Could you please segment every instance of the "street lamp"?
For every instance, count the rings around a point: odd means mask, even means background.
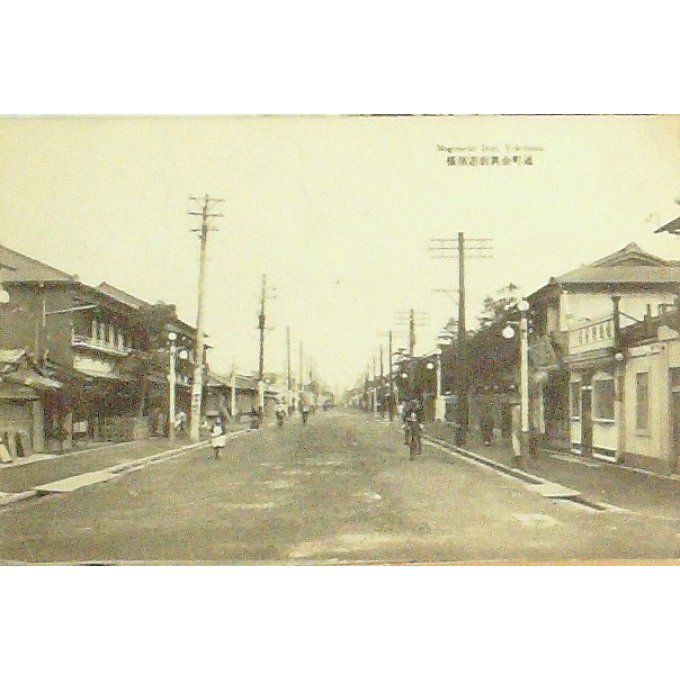
[[[175,440],[175,415],[176,407],[175,403],[176,395],[176,346],[177,334],[174,332],[168,332],[168,339],[170,343],[169,352],[169,373],[168,377],[169,383],[169,439],[172,444]]]
[[[519,443],[513,441],[517,463],[521,466],[522,455],[527,452],[529,441],[529,381],[528,336],[529,332],[528,323],[528,314],[530,306],[526,300],[522,299],[515,305],[520,313],[519,331],[520,337],[520,435]],[[510,322],[503,329],[501,333],[504,338],[509,340],[515,337],[514,324]]]
[[[441,359],[442,355],[442,351],[439,347],[435,352],[436,362],[429,361],[426,367],[430,370],[436,368],[436,381],[435,404],[435,421],[441,421],[445,420],[445,401],[442,392],[442,363]]]
[[[517,307],[520,313],[520,391],[521,413],[521,448],[522,452],[526,451],[528,447],[529,429],[529,381],[528,358],[528,312],[530,307],[528,302],[523,299],[518,302]]]

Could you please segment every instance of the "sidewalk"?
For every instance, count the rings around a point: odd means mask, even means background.
[[[541,449],[535,458],[525,457],[523,470],[579,492],[589,499],[647,515],[680,520],[680,482],[672,478],[653,475],[594,459],[584,459],[572,454]],[[470,432],[464,448],[510,467],[514,467],[514,457],[510,445],[498,440],[490,447],[483,446],[477,432]],[[451,423],[426,423],[424,433],[454,444],[454,429]]]
[[[29,464],[0,466],[0,493],[16,493],[69,477],[99,470],[116,465],[121,464],[166,451],[179,448],[187,444],[188,440],[179,437],[173,445],[165,438],[152,438],[152,439],[106,445],[100,445],[93,449],[75,451],[56,456],[47,455],[41,460],[42,454],[35,454],[36,461]]]

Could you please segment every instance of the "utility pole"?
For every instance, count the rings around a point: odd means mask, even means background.
[[[232,362],[230,387],[231,391],[231,415],[233,419],[236,415],[236,366],[235,362]]]
[[[303,342],[304,341],[300,340],[299,345],[299,356],[298,360],[299,380],[299,402],[302,402],[304,398],[304,351]]]
[[[423,312],[419,312],[412,308],[407,312],[399,312],[396,318],[397,325],[404,325],[408,324],[409,330],[408,367],[408,382],[410,395],[410,399],[415,397],[415,377],[414,362],[416,338],[416,326],[429,326],[429,315]]]
[[[458,272],[459,276],[458,287],[459,296],[458,307],[458,340],[462,347],[466,337],[466,306],[465,283],[465,240],[463,232],[458,232],[458,247],[459,261]]]
[[[365,374],[364,391],[364,404],[363,408],[367,413],[369,409],[368,393],[369,395],[369,366],[367,365]]]
[[[393,377],[393,334],[391,328],[389,331],[389,357],[388,361],[389,377],[390,398],[388,403],[390,421],[394,421],[394,411],[395,401]]]
[[[203,204],[201,211],[189,211],[190,215],[201,216],[201,228],[191,230],[200,233],[200,251],[197,312],[195,355],[194,375],[192,385],[191,396],[190,441],[195,442],[199,441],[200,417],[201,413],[205,346],[204,329],[204,298],[207,245],[208,232],[217,230],[209,225],[209,219],[224,216],[220,214],[210,212],[211,205],[222,201],[224,199],[212,198],[206,193],[202,200]],[[189,200],[199,200],[193,196]]]
[[[258,326],[259,328],[260,341],[259,348],[259,370],[258,375],[259,381],[263,381],[264,377],[264,348],[265,326],[265,314],[266,292],[266,274],[263,274],[262,279],[262,283],[260,303],[259,322]]]
[[[372,409],[374,416],[377,414],[377,393],[376,382],[377,374],[376,359],[375,354],[372,358],[373,379],[372,380]]]
[[[458,258],[458,316],[457,349],[458,359],[457,392],[457,419],[458,423],[457,438],[457,444],[464,444],[469,418],[468,390],[470,378],[468,361],[466,321],[465,259],[467,251],[481,251],[467,255],[472,258],[491,258],[493,246],[487,244],[493,239],[485,238],[466,238],[463,231],[457,233],[457,238],[438,238],[430,239],[429,251],[434,259],[453,259]]]
[[[287,389],[290,391],[292,388],[291,363],[291,345],[290,330],[290,326],[286,326],[286,357],[287,385]]]
[[[381,415],[384,419],[385,411],[384,378],[384,366],[383,347],[382,343],[379,348],[379,355],[380,359],[379,363],[380,367],[380,377],[379,386],[381,398],[380,402],[381,406]]]

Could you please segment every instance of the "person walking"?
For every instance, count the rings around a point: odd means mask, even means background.
[[[216,419],[211,430],[211,443],[214,450],[215,460],[219,459],[221,457],[221,453],[226,444],[226,434],[224,426],[221,420]]]
[[[287,414],[287,407],[283,402],[279,402],[276,407],[276,411],[277,424],[279,428],[283,428],[284,421]]]
[[[480,427],[483,443],[486,446],[491,446],[493,439],[493,430],[494,422],[490,403],[484,402],[481,407],[480,420]]]

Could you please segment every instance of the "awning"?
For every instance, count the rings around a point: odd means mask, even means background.
[[[5,373],[0,376],[2,380],[11,383],[18,384],[39,389],[61,389],[62,383],[45,377],[31,369],[20,368],[15,371]]]
[[[614,359],[614,352],[612,348],[601,348],[603,349],[592,350],[576,354],[568,355],[563,358],[563,361],[567,367],[573,370],[578,370],[596,368],[610,364]]]
[[[113,382],[134,382],[134,378],[122,376],[118,374],[103,374],[81,368],[75,368],[74,371],[88,378],[93,378]]]

